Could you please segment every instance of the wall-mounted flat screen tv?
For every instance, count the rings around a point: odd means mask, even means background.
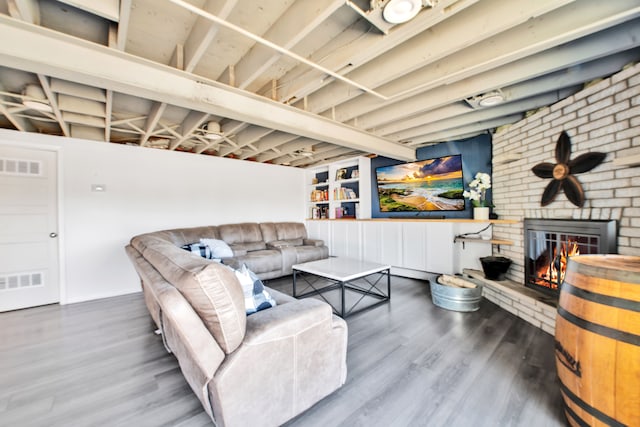
[[[463,196],[464,187],[461,155],[459,154],[401,164],[376,168],[376,174],[379,204],[381,212],[410,212],[433,211],[459,211],[465,209],[465,202]]]

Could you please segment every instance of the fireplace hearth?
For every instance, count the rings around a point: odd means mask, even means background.
[[[564,276],[567,260],[570,256],[593,254],[617,254],[617,233],[616,220],[581,220],[559,219],[525,219],[524,224],[525,262],[525,286],[556,298],[559,294],[559,288]]]

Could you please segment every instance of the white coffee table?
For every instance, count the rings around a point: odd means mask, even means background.
[[[381,264],[348,258],[336,257],[331,257],[326,259],[293,265],[293,297],[302,298],[312,296],[320,296],[331,306],[336,314],[344,318],[356,312],[374,307],[390,300],[390,265]],[[340,290],[341,306],[337,308],[322,294],[334,290]],[[352,304],[348,310],[345,306],[345,291],[353,291],[361,294],[360,298]],[[370,304],[357,310],[353,309],[366,297],[372,297],[379,300],[375,304]],[[311,291],[298,293],[297,288],[297,278],[302,279]],[[379,282],[386,276],[386,293],[378,287]]]

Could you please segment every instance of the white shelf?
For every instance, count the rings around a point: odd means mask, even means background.
[[[348,183],[359,182],[359,178],[351,178],[347,179],[343,179],[335,181],[336,186],[337,185],[340,185],[346,183]]]
[[[455,237],[453,242],[462,242],[483,243],[487,243],[501,245],[513,245],[514,242],[509,240],[497,239],[484,239],[480,238],[462,237]]]
[[[352,203],[357,203],[359,216],[359,219],[371,217],[371,206],[370,159],[365,157],[357,157],[350,159],[333,163],[323,167],[309,169],[306,176],[307,182],[310,183],[307,187],[310,193],[316,189],[327,190],[330,200],[320,201],[308,200],[309,214],[313,211],[313,208],[319,205],[328,205],[328,219],[336,219],[336,210],[341,207],[349,209],[349,215],[354,215]],[[340,192],[341,188],[351,188],[356,194],[357,198],[333,199],[334,191]],[[352,178],[336,179],[342,169],[346,169],[348,177],[354,170],[358,171],[357,177]],[[327,181],[322,183],[311,184],[312,180],[319,177],[324,180],[324,176],[327,176]]]

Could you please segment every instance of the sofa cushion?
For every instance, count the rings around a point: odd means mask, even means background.
[[[194,257],[182,249],[170,243],[161,241],[149,241],[142,254],[158,271],[165,279],[179,290],[189,302],[225,353],[230,354],[242,343],[246,330],[246,317],[243,290],[233,271],[221,264],[203,259]]]
[[[234,256],[233,252],[229,245],[223,240],[215,239],[201,238],[199,243],[206,245],[210,250],[213,258],[225,258]]]
[[[257,242],[264,242],[263,237],[258,223],[239,223],[237,224],[227,224],[218,226],[218,231],[221,238],[230,245],[235,244]]]
[[[303,223],[291,222],[282,222],[278,223],[273,223],[275,227],[277,236],[277,240],[282,240],[303,239],[307,238],[307,234],[305,226]]]
[[[288,240],[279,240],[270,242],[266,245],[269,247],[275,248],[279,248],[295,246],[300,246],[304,243],[302,239],[290,239]]]
[[[282,267],[282,256],[280,251],[276,249],[269,249],[265,250],[248,252],[246,255],[224,259],[223,263],[235,269],[240,269],[244,263],[249,269],[255,273],[258,274],[276,271],[281,271]]]
[[[242,268],[239,270],[235,270],[235,274],[243,288],[246,312],[247,316],[262,310],[276,306],[276,302],[265,288],[261,280],[243,264]]]
[[[328,257],[328,248],[325,246],[298,246],[300,247],[295,247],[297,259],[296,262],[301,263],[324,259]]]
[[[239,243],[229,245],[232,249],[236,256],[241,254],[243,255],[248,252],[266,249],[266,245],[264,241],[255,242]]]

